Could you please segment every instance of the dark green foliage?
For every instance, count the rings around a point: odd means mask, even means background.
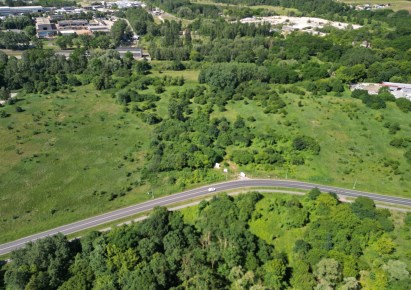
[[[341,60],[342,64],[348,66],[352,66],[362,64],[366,66],[364,67],[368,67],[372,64],[379,60],[379,59],[372,50],[365,48],[353,48],[348,50],[342,55]]]
[[[0,100],[8,100],[10,97],[10,91],[6,88],[5,87],[1,87],[0,90]]]
[[[316,200],[317,198],[321,193],[321,192],[318,188],[314,188],[307,193],[308,198],[312,200]]]
[[[404,219],[404,223],[408,226],[411,226],[411,212],[408,212],[405,217]]]
[[[127,24],[127,22],[121,19],[117,21],[116,21],[111,28],[111,31],[110,31],[113,42],[116,47],[123,43],[124,44],[125,44],[129,43],[132,37],[132,33],[130,29]]]
[[[32,19],[28,16],[24,16],[26,15],[22,16],[8,17],[2,21],[1,25],[3,29],[18,29],[23,30],[25,27],[33,25],[33,23]]]
[[[319,54],[328,50],[332,47],[332,43],[326,39],[316,36],[311,35],[307,33],[296,33],[287,37],[283,44],[285,48],[285,50],[281,56],[286,59],[306,59],[310,56],[314,56]]]
[[[75,35],[62,35],[57,38],[56,43],[60,48],[60,49],[64,49],[63,50],[73,46],[73,40],[75,37]]]
[[[303,256],[306,255],[311,248],[310,244],[303,240],[297,240],[295,243],[293,250],[294,252]]]
[[[30,43],[30,39],[26,34],[22,33],[16,33],[9,31],[3,32],[5,31],[1,31],[0,34],[0,48],[11,49],[25,49],[29,47]]]
[[[283,67],[277,66],[273,66],[269,67],[270,78],[270,82],[273,83],[285,84],[298,82],[299,78],[298,73],[294,70],[291,68],[287,66]]]
[[[407,148],[411,141],[411,140],[410,140],[406,138],[395,138],[391,140],[390,145],[397,148]]]
[[[268,79],[268,75],[267,71],[252,64],[237,64],[232,63],[228,64],[216,64],[208,68],[201,71],[199,77],[199,83],[206,83],[210,85],[223,90],[226,89],[235,89],[240,83],[251,80],[256,80],[265,81]]]
[[[407,162],[411,164],[411,148],[407,150],[404,154],[404,156],[407,161]]]
[[[385,124],[384,122],[384,127],[388,129],[390,134],[395,134],[399,131],[401,130],[400,124],[396,122],[386,122]]]
[[[374,203],[371,199],[364,197],[359,197],[351,204],[352,210],[360,219],[367,218],[375,219],[377,215],[377,211]]]
[[[92,285],[111,285],[115,289],[134,289],[144,286],[145,289],[171,288],[188,283],[200,286],[210,282],[210,287],[221,287],[229,282],[227,278],[231,269],[237,266],[248,271],[245,257],[255,257],[256,276],[259,268],[271,257],[273,248],[247,231],[247,222],[261,196],[256,193],[241,197],[235,201],[227,196],[210,201],[198,217],[205,236],[184,222],[180,214],[169,212],[164,208],[156,208],[148,219],[132,226],[118,228],[104,235],[94,233],[83,238],[81,253],[75,256],[76,252],[73,248],[77,243],[68,241],[61,236],[45,239],[13,254],[13,262],[6,274],[6,284],[13,289],[22,289],[29,287],[55,289],[62,284],[62,289],[88,289]],[[192,276],[198,277],[193,281]]]
[[[242,141],[250,143],[249,128],[244,128],[233,130],[230,125],[226,120],[214,120],[210,122],[208,113],[200,112],[194,116],[190,116],[189,108],[185,104],[184,97],[185,93],[180,93],[179,99],[170,101],[169,110],[170,119],[164,120],[160,126],[155,130],[156,137],[152,142],[152,152],[150,160],[149,168],[162,171],[176,170],[180,170],[184,168],[209,168],[222,159],[225,154],[224,149],[218,145],[223,142],[229,143]]]
[[[130,23],[134,30],[138,35],[144,35],[149,31],[151,26],[154,24],[154,20],[151,14],[148,13],[145,9],[141,8],[133,8],[131,9],[127,9],[125,13],[125,15],[127,19]]]
[[[13,262],[5,275],[5,281],[7,285],[13,289],[24,289],[25,285],[41,285],[35,288],[43,288],[55,289],[63,283],[69,276],[68,269],[76,253],[75,242],[69,243],[66,238],[62,234],[40,240],[33,244],[29,244],[26,248],[13,252],[12,257]]]
[[[162,118],[156,114],[154,113],[141,113],[140,116],[141,119],[146,123],[150,125],[152,125],[160,123],[162,120]]]
[[[236,150],[232,152],[231,157],[233,161],[241,165],[245,165],[254,162],[254,157],[252,153],[246,150]]]
[[[377,95],[369,95],[367,91],[363,90],[353,90],[351,97],[361,99],[364,104],[368,107],[372,109],[381,109],[386,108],[386,104],[383,96]]]
[[[405,113],[410,112],[411,112],[411,101],[405,98],[399,98],[395,100],[395,102],[399,109]]]
[[[312,81],[324,78],[328,76],[328,69],[326,65],[321,65],[316,62],[309,62],[303,66],[301,70],[303,75],[303,79]]]
[[[165,90],[166,89],[162,86],[160,85],[155,87],[155,92],[156,94],[160,94],[164,92]]]
[[[295,150],[302,151],[306,151],[306,150],[310,151],[314,154],[316,154],[318,155],[320,151],[320,146],[316,140],[308,136],[299,136],[293,139],[292,145]]]
[[[319,194],[315,201],[287,196],[270,197],[268,204],[260,193],[253,192],[235,198],[223,195],[201,203],[197,210],[196,218],[192,221],[195,226],[186,224],[180,212],[171,212],[164,208],[156,208],[145,221],[117,228],[105,233],[92,232],[81,239],[70,242],[61,235],[41,240],[13,253],[10,265],[6,268],[5,279],[6,286],[11,289],[87,289],[102,287],[109,289],[179,289],[188,285],[201,289],[227,289],[242,285],[280,289],[291,287],[332,287],[339,288],[345,285],[358,285],[358,279],[365,285],[369,285],[364,271],[388,274],[390,289],[399,289],[409,281],[409,273],[404,262],[391,255],[386,259],[380,260],[377,253],[386,253],[393,250],[384,225],[390,216],[387,210],[376,211],[374,203],[366,198],[359,198],[352,204],[339,204],[330,194]],[[296,224],[290,227],[298,230],[304,229],[299,237],[291,240],[293,246],[291,252],[281,253],[249,230],[251,224],[253,231],[259,231],[252,223],[269,222],[273,227],[268,234],[281,238],[290,228],[280,229],[301,213],[306,213],[305,222]],[[268,220],[266,214],[277,213],[278,220]],[[404,221],[408,227],[411,223],[409,213]],[[261,209],[260,202],[268,207]],[[293,263],[286,258],[292,256]],[[377,256],[367,256],[371,253]]]
[[[39,0],[37,1],[33,1],[33,3],[38,3],[38,5],[40,5],[44,7],[60,7],[75,6],[76,4],[76,2],[75,1],[65,0]]]

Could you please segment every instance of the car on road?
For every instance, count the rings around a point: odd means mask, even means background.
[[[210,187],[209,189],[208,187],[208,192],[212,192],[216,191],[216,188],[212,187]]]

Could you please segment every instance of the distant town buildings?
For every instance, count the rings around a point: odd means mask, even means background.
[[[133,56],[134,59],[139,59],[143,58],[143,51],[141,48],[131,47],[120,47],[115,50],[118,51],[120,55],[120,57],[124,57],[124,55],[128,52],[130,52]]]
[[[97,32],[101,32],[106,33],[110,32],[111,27],[114,22],[107,20],[100,20],[94,19],[89,21],[84,19],[70,20],[54,20],[56,23],[50,22],[55,18],[49,17],[40,17],[36,19],[36,30],[38,38],[50,38],[55,36],[58,34],[67,35],[75,33],[79,35],[84,34],[90,35]]]
[[[396,98],[405,98],[411,100],[411,84],[398,83],[388,82],[384,82],[380,83],[360,83],[354,84],[350,86],[351,91],[356,90],[366,90],[371,95],[377,95],[379,91],[382,87],[388,87],[390,91],[391,94]]]
[[[386,9],[390,7],[392,5],[389,3],[385,4],[368,4],[358,5],[354,7],[356,11],[357,10],[359,11],[364,10],[371,10],[382,9]]]
[[[360,25],[351,24],[342,22],[337,22],[331,21],[324,19],[312,17],[302,17],[280,16],[271,16],[267,17],[253,17],[245,18],[240,20],[241,23],[268,23],[273,26],[281,26],[281,30],[285,35],[294,31],[301,31],[309,33],[315,35],[324,36],[327,34],[317,30],[323,28],[327,26],[331,26],[338,29],[349,29],[347,28],[357,29],[361,27]]]
[[[411,84],[407,84],[390,82],[382,82],[381,85],[385,87],[388,87],[390,91],[390,93],[394,95],[394,97],[399,98],[406,98],[410,100],[411,100]]]
[[[145,7],[147,6],[143,3],[139,1],[117,1],[115,2],[105,2],[105,5],[109,8],[111,8],[115,6],[120,9],[124,8],[141,7]]]
[[[49,18],[41,17],[40,18],[36,18],[36,27],[37,37],[40,38],[49,38],[54,36],[57,34],[57,30],[56,25],[51,23]]]
[[[19,15],[24,14],[37,13],[41,13],[45,11],[45,9],[41,6],[19,6],[13,7],[5,6],[1,6],[0,9],[0,16]]]

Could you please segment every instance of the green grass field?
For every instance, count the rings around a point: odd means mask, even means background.
[[[72,93],[58,93],[51,95],[28,95],[15,105],[21,106],[26,112],[16,113],[13,106],[7,106],[4,110],[10,113],[9,118],[0,119],[0,134],[2,138],[0,145],[0,186],[1,190],[0,201],[1,221],[0,219],[1,242],[93,215],[128,204],[142,201],[148,198],[145,194],[146,186],[140,186],[130,191],[130,187],[134,188],[134,183],[139,181],[139,165],[147,145],[149,129],[134,115],[121,113],[121,109],[107,93],[96,92],[90,87],[83,87]],[[118,195],[113,201],[108,200]]]
[[[1,108],[11,115],[6,118],[0,118],[0,210],[0,243],[148,199],[147,191],[154,191],[156,197],[181,190],[177,185],[166,184],[166,174],[160,175],[156,185],[141,182],[141,170],[153,127],[142,122],[135,114],[125,113],[112,97],[112,91],[103,92],[95,91],[92,86],[77,87],[74,92],[59,92],[47,95],[27,95],[15,105]],[[231,177],[242,170],[252,177],[290,178],[352,188],[355,183],[356,189],[411,197],[411,166],[403,160],[403,149],[397,149],[389,145],[393,137],[383,125],[387,121],[397,121],[402,128],[395,136],[411,137],[411,121],[408,114],[403,113],[390,102],[387,109],[377,111],[366,108],[360,101],[347,97],[300,97],[290,94],[286,94],[281,97],[286,101],[288,116],[264,114],[258,103],[254,101],[231,101],[227,106],[227,111],[221,112],[216,109],[211,115],[234,120],[239,115],[246,119],[250,116],[256,117],[256,122],[247,122],[258,133],[273,129],[281,135],[290,136],[305,134],[316,138],[321,146],[321,155],[310,157],[306,165],[280,167],[248,166],[240,167],[232,164]],[[156,114],[166,117],[169,94],[173,91],[196,86],[198,71],[165,71],[161,73],[153,70],[153,76],[185,76],[186,84],[182,87],[167,87],[157,104]],[[395,171],[385,160],[400,161],[399,168]],[[215,178],[225,180],[225,175],[216,173]],[[20,113],[15,112],[16,105],[26,110]],[[147,93],[153,93],[154,89],[150,87]]]

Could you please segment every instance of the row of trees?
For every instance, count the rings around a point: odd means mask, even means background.
[[[3,32],[5,31],[0,31],[0,48],[19,50],[26,49],[30,46],[30,37],[28,36],[24,33],[16,33],[9,31]]]

